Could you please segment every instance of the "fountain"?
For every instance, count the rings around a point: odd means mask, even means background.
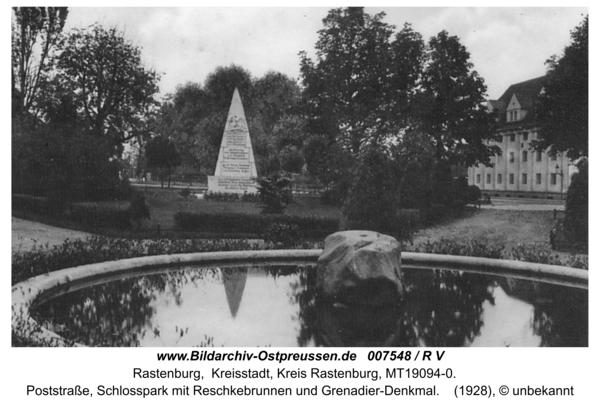
[[[275,250],[222,252],[167,255],[128,259],[71,268],[32,278],[12,287],[13,333],[28,339],[32,345],[125,346],[344,346],[588,346],[588,271],[570,268],[505,260],[413,253],[402,253],[403,293],[393,300],[382,303],[351,303],[332,300],[319,289],[317,261],[321,250]]]

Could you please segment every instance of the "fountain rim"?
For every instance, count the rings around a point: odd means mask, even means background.
[[[79,266],[65,269],[33,277],[14,285],[11,290],[12,302],[12,326],[13,332],[21,326],[29,335],[28,339],[41,343],[62,346],[82,346],[40,326],[30,315],[30,311],[41,299],[52,292],[76,283],[83,283],[103,278],[118,279],[137,272],[149,272],[157,268],[198,265],[207,267],[212,266],[267,265],[278,265],[303,263],[314,264],[323,250],[317,249],[305,250],[233,251],[172,254],[131,258]],[[435,269],[482,273],[588,289],[589,271],[568,267],[508,260],[424,253],[402,252],[401,257],[403,267],[428,270]]]

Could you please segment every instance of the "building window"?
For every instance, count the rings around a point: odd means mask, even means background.
[[[509,155],[509,162],[512,163],[514,162],[514,152],[510,152]]]
[[[550,184],[552,185],[556,185],[557,183],[557,174],[555,173],[551,173],[550,180]]]
[[[515,141],[515,134],[511,134],[510,137],[510,141],[513,142]]]
[[[522,176],[522,184],[525,185],[527,184],[527,174],[523,173]]]
[[[536,161],[539,162],[542,160],[542,152],[538,152],[540,151],[536,152]]]
[[[528,141],[528,133],[526,132],[524,133],[523,134],[523,141]]]
[[[487,184],[491,184],[491,174],[487,174],[486,177],[486,182]]]
[[[497,177],[497,183],[500,184],[502,183],[502,174],[498,174]]]
[[[526,151],[522,151],[522,160],[523,162],[527,162],[528,160],[528,152]]]
[[[540,185],[541,183],[541,173],[536,173],[536,184]]]
[[[476,183],[481,183],[481,176],[482,175],[478,174],[476,176]]]
[[[549,156],[551,161],[555,161],[557,160],[557,156],[556,153],[549,153]]]
[[[514,184],[514,174],[510,173],[512,174],[509,174],[509,184],[512,184],[510,185]]]

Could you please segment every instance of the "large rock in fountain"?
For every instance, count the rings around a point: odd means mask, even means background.
[[[317,262],[318,270],[318,285],[322,293],[336,301],[346,304],[355,304],[378,305],[393,302],[403,291],[401,276],[401,245],[397,240],[390,236],[371,231],[358,231],[354,230],[338,232],[328,236],[325,240],[325,247]]]

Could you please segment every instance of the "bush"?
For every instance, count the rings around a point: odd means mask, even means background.
[[[361,229],[384,232],[397,229],[394,223],[396,207],[396,192],[395,181],[392,176],[393,172],[392,163],[385,153],[374,148],[369,148],[363,155],[354,173],[354,178],[344,205],[343,210],[347,229]]]
[[[179,192],[179,195],[183,198],[188,198],[191,194],[191,190],[188,186],[187,188],[183,189]]]
[[[467,202],[471,204],[476,204],[481,198],[481,191],[479,187],[475,185],[469,185],[467,191]]]
[[[144,219],[150,219],[150,206],[146,203],[145,198],[142,194],[137,194],[133,196],[133,197],[127,210],[129,220],[134,222],[137,224],[138,230],[141,226],[141,221]]]
[[[453,181],[450,162],[446,160],[436,161],[433,167],[431,178],[430,180],[431,200],[433,204],[446,205],[453,201],[454,190],[453,189]]]
[[[177,227],[183,230],[209,232],[226,232],[247,233],[262,236],[271,225],[277,223],[297,226],[302,237],[311,238],[321,238],[338,231],[339,225],[339,219],[332,217],[306,217],[283,215],[270,215],[246,213],[200,213],[178,212],[175,216],[175,222]]]
[[[128,209],[121,209],[110,207],[101,207],[96,204],[82,203],[77,204],[71,204],[71,208],[69,216],[72,219],[82,224],[95,228],[114,228],[122,230],[129,229],[130,227],[130,215]]]
[[[258,202],[259,198],[258,194],[254,193],[248,193],[244,192],[244,194],[231,193],[221,192],[210,192],[205,194],[204,199],[214,201],[235,201],[254,202]]]
[[[578,165],[579,173],[573,175],[572,181],[567,192],[565,214],[565,225],[573,237],[582,242],[587,243],[588,239],[588,190],[589,186],[588,177],[588,166],[587,161],[583,161]]]
[[[428,178],[428,169],[424,167],[424,165],[418,162],[412,161],[407,164],[405,172],[400,182],[399,192],[399,201],[402,208],[413,209],[423,208],[428,206],[430,202],[430,194]]]
[[[509,250],[502,245],[485,240],[474,240],[462,242],[446,239],[432,241],[430,240],[415,246],[410,246],[406,247],[406,251],[438,254],[487,258],[515,260],[528,262],[572,267],[582,269],[588,269],[588,260],[586,256],[582,256],[572,255],[564,260],[558,254],[554,253],[544,245],[537,244],[527,245],[519,245]]]
[[[320,197],[323,204],[338,207],[342,207],[346,196],[346,191],[336,187],[331,189],[326,190],[321,193]]]
[[[297,244],[301,239],[301,235],[300,230],[297,224],[293,224],[282,222],[273,222],[268,226],[266,231],[262,237],[265,242],[271,243],[278,248],[290,248]]]
[[[453,188],[454,202],[462,202],[463,206],[467,204],[468,200],[469,187],[467,178],[463,176],[453,179]]]
[[[264,214],[282,214],[287,206],[292,201],[291,184],[291,178],[284,174],[276,174],[266,177],[260,177],[256,179],[258,186],[258,193],[260,201],[260,205]]]

